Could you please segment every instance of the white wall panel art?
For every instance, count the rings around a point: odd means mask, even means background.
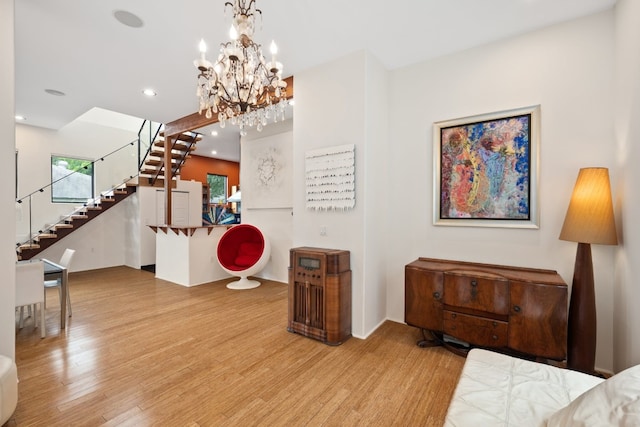
[[[355,204],[355,144],[324,148],[305,152],[306,208],[313,210],[345,210],[354,208]]]

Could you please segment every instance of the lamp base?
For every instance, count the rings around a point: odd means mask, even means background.
[[[597,330],[594,282],[591,248],[589,243],[578,243],[570,301],[568,323],[568,350],[567,365],[570,369],[590,374],[594,374],[595,368],[596,340]]]

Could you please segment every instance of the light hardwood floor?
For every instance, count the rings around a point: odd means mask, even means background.
[[[441,348],[424,349],[415,346],[420,334],[415,328],[387,321],[366,340],[351,338],[341,345],[333,347],[305,337],[287,332],[287,285],[266,281],[257,289],[246,291],[227,290],[224,281],[188,288],[155,279],[153,273],[124,267],[73,273],[70,278],[73,315],[64,331],[60,332],[57,293],[53,289],[48,292],[47,337],[41,340],[30,318],[16,336],[16,358],[19,375],[19,404],[8,426],[247,426],[251,425],[282,426],[441,426],[464,359]]]

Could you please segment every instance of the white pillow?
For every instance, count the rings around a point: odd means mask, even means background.
[[[547,427],[564,427],[568,426],[577,427],[601,427],[610,426],[623,427],[640,426],[640,365],[626,369],[582,394],[568,405],[553,414],[547,421]]]

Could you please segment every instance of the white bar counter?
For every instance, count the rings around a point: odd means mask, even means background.
[[[149,226],[156,234],[156,259],[155,274],[157,278],[175,283],[180,285],[190,287],[231,277],[220,266],[217,259],[217,246],[221,237],[230,226],[215,226],[190,227],[184,226]]]

